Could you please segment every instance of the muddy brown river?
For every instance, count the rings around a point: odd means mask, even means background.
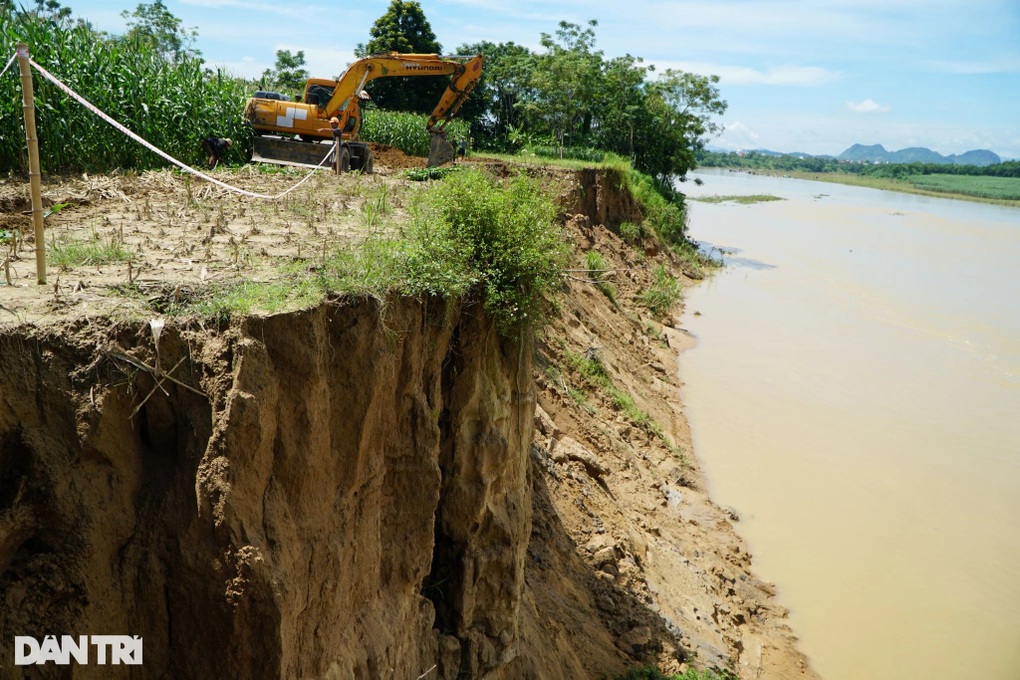
[[[799,180],[708,170],[697,173],[704,185],[682,184],[689,196],[771,194],[786,200],[749,205],[691,202],[690,234],[706,248],[724,252],[728,267],[688,292],[684,325],[697,342],[681,359],[682,395],[693,430],[695,448],[717,503],[735,508],[742,518],[737,528],[750,543],[758,575],[773,582],[813,665],[825,679],[912,678],[1015,680],[1020,677],[1020,283],[1020,209]]]

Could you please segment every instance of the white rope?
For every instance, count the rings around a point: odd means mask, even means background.
[[[0,77],[2,77],[4,73],[8,70],[16,58],[17,56],[17,52],[15,52],[8,61],[6,65],[0,73]]]
[[[324,159],[302,179],[293,186],[281,193],[276,195],[261,194],[234,187],[189,166],[159,149],[109,116],[63,83],[31,58],[30,63],[45,77],[55,84],[59,88],[115,128],[127,135],[147,148],[178,167],[222,188],[247,196],[273,200],[281,198],[297,188],[311,177],[332,156],[332,146]]]

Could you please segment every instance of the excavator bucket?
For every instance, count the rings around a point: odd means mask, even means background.
[[[430,168],[439,166],[455,159],[456,155],[453,145],[449,142],[445,131],[430,131],[431,139],[429,154],[426,167]]]
[[[312,168],[319,167],[330,168],[332,159],[323,162],[324,158],[332,152],[332,143],[305,142],[269,136],[255,136],[253,140],[253,150],[252,161],[259,162]]]

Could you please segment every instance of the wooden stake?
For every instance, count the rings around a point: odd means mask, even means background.
[[[41,168],[35,119],[34,95],[28,45],[24,43],[17,43],[17,55],[22,82],[25,129],[29,153],[29,167],[33,221],[35,236],[37,275],[37,282],[40,286],[46,283],[46,256],[44,230],[44,215],[41,197]]]

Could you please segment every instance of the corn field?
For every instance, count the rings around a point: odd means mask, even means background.
[[[908,179],[911,185],[920,189],[939,192],[948,192],[999,200],[1020,200],[1020,178],[1012,177],[1002,177],[938,174],[913,176]]]
[[[377,109],[366,110],[360,134],[361,140],[394,146],[410,156],[428,157],[431,140],[426,128],[428,116],[419,114],[384,111]],[[456,147],[461,139],[467,140],[470,133],[468,124],[461,120],[450,120],[446,127],[449,141]]]
[[[150,46],[97,32],[89,24],[43,18],[22,10],[0,10],[0,69],[14,53],[17,42],[27,42],[33,60],[101,110],[169,155],[195,166],[205,158],[199,143],[204,136],[215,135],[236,140],[226,159],[242,160],[250,150],[250,133],[242,122],[243,107],[254,88],[251,83],[204,67],[203,60],[189,56],[173,62]],[[37,124],[43,173],[77,171],[100,172],[126,168],[143,169],[167,166],[167,162],[121,133],[71,98],[33,69]],[[0,173],[27,173],[27,151],[23,120],[21,82],[16,62],[0,79]]]

